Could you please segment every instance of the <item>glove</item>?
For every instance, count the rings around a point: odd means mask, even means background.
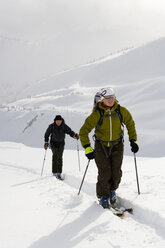
[[[78,140],[79,139],[79,135],[76,133],[73,137],[73,138]]]
[[[137,153],[139,149],[139,144],[138,146],[137,140],[136,142],[133,138],[132,140],[130,140],[131,151],[134,153]]]
[[[44,147],[45,150],[47,150],[49,145],[49,143],[47,142],[45,142]]]
[[[88,146],[86,147],[85,148],[85,153],[86,157],[90,160],[95,158],[95,153],[93,149],[91,148],[93,147]]]

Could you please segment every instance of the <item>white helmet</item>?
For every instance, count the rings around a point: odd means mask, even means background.
[[[115,97],[115,91],[110,87],[106,87],[108,88],[102,88],[99,93],[100,93],[101,99],[102,101],[104,98]]]

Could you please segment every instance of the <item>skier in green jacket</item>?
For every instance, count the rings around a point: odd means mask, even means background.
[[[82,145],[85,149],[85,154],[88,159],[95,159],[96,164],[98,169],[98,175],[96,187],[96,193],[101,205],[105,208],[108,208],[112,203],[113,205],[117,204],[116,190],[119,186],[121,180],[122,174],[121,165],[122,167],[123,153],[123,129],[125,124],[127,129],[132,152],[137,153],[139,149],[137,141],[137,136],[134,121],[129,111],[124,107],[119,105],[116,99],[114,90],[111,88],[104,88],[96,95],[99,99],[90,116],[86,118],[85,122],[81,128],[79,133],[80,139]],[[88,135],[95,127],[95,150],[92,149]]]

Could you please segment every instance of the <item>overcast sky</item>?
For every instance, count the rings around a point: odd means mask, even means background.
[[[90,0],[0,0],[0,35],[8,35],[20,37],[27,39],[34,39],[34,40],[42,38],[44,33],[47,38],[55,37],[63,32],[73,30],[90,30],[88,31],[103,29],[121,28],[122,33],[122,27],[133,27],[141,29],[148,29],[148,32],[153,34],[153,38],[157,36],[165,36],[165,0]]]

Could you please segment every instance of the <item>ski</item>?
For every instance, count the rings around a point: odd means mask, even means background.
[[[57,178],[56,176],[56,179],[60,181],[64,181],[64,178]]]
[[[123,218],[125,217],[125,214],[126,212],[130,214],[133,214],[133,208],[126,208],[122,206],[118,206],[110,205],[104,208],[98,201],[98,205],[104,209],[110,210],[114,215],[118,217]]]
[[[120,217],[124,217],[124,213],[126,212],[130,214],[133,214],[133,208],[126,208],[122,206],[118,207],[120,206],[116,206],[110,205],[110,208],[114,210],[114,212],[115,210],[117,214],[116,215]]]
[[[53,174],[53,177],[54,175],[56,179],[62,181],[63,181],[65,177],[64,174],[60,175]]]
[[[122,218],[126,215],[125,214],[123,210],[118,209],[111,206],[109,206],[109,210],[111,210],[115,216]]]
[[[122,218],[125,216],[124,212],[119,209],[112,208],[111,205],[107,205],[106,207],[103,207],[100,203],[96,201],[96,202],[101,208],[106,210],[110,210],[114,215],[119,217]]]

